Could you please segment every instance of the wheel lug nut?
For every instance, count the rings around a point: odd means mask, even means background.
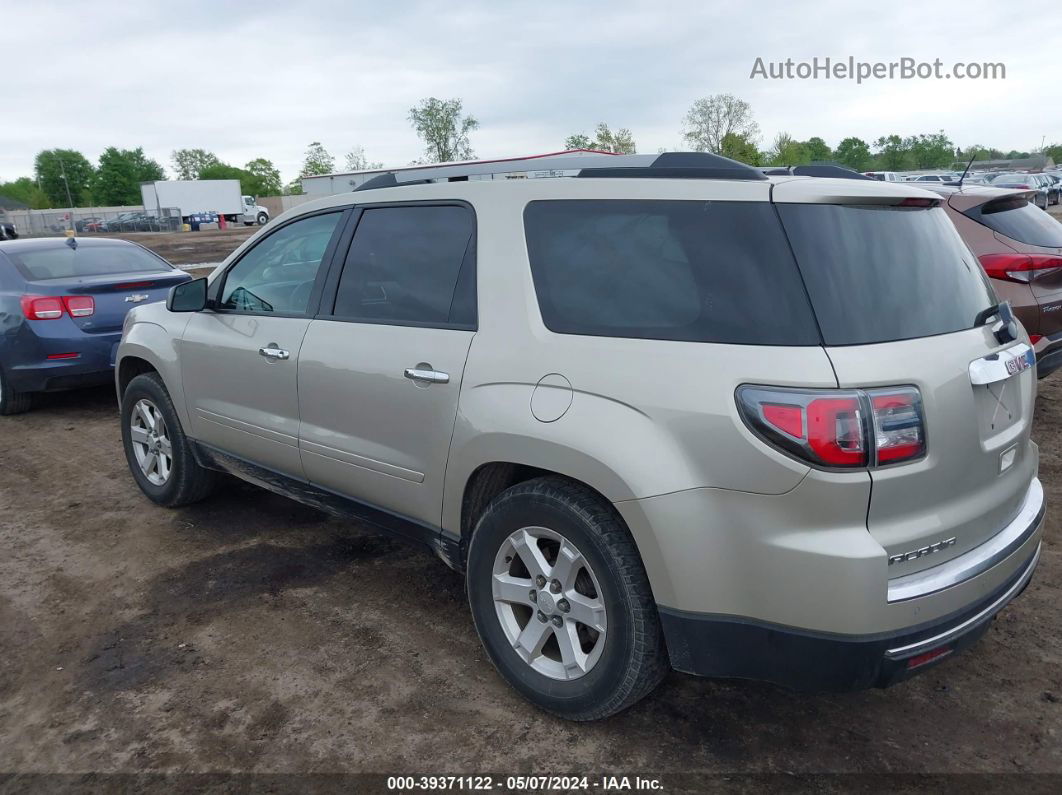
[[[552,621],[553,625],[560,628],[563,624],[563,619],[559,616],[553,616]]]
[[[558,607],[562,612],[566,613],[570,611],[570,605],[568,601],[563,599],[558,602]]]
[[[540,611],[537,614],[538,620],[543,623],[544,623],[548,620],[547,617],[544,612]]]
[[[540,588],[546,586],[546,579],[543,575],[538,575],[535,579],[536,585]]]
[[[561,585],[559,581],[555,579],[550,582],[550,591],[553,593],[559,593],[561,590]]]
[[[536,591],[532,589],[529,593],[529,598],[531,602],[536,602],[537,600],[537,593]]]

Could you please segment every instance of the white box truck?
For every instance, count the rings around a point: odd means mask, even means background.
[[[165,208],[179,208],[182,222],[187,223],[188,217],[195,214],[212,212],[225,217],[226,222],[263,225],[269,221],[269,214],[266,208],[257,204],[254,196],[242,195],[240,181],[235,179],[220,180],[166,180],[141,183],[142,199],[146,214],[160,216]]]

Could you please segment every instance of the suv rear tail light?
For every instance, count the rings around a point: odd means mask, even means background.
[[[94,299],[90,296],[51,296],[21,295],[20,304],[24,316],[30,320],[45,320],[61,318],[65,311],[73,318],[87,317],[93,315],[95,310]]]
[[[1014,254],[987,254],[979,257],[980,262],[988,275],[993,278],[1026,283],[1048,273],[1059,270],[1062,266],[1062,256],[1045,254],[1012,253]]]
[[[866,390],[804,390],[772,387],[742,386],[737,391],[737,404],[743,420],[755,433],[772,446],[804,461],[826,468],[858,468],[899,463],[922,457],[926,450],[923,413],[920,394],[914,386]]]

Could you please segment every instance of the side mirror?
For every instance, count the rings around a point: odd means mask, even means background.
[[[206,306],[207,300],[207,279],[203,277],[176,285],[169,292],[166,303],[167,309],[172,312],[195,312],[203,310]]]

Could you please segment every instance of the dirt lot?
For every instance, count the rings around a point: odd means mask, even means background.
[[[225,230],[178,233],[157,233],[147,232],[113,233],[104,236],[124,239],[136,242],[154,251],[176,265],[181,265],[220,262],[239,245],[258,230],[257,226],[241,226],[231,226]]]
[[[889,690],[845,695],[800,695],[757,683],[709,681],[673,674],[653,696],[620,716],[595,724],[573,725],[547,716],[520,700],[491,669],[474,633],[459,577],[426,551],[405,546],[236,481],[226,481],[215,497],[201,505],[170,512],[143,499],[126,469],[110,389],[45,396],[30,414],[0,420],[0,771],[34,772],[139,771],[368,772],[639,772],[657,775],[739,773],[1062,771],[1062,562],[1058,508],[1050,510],[1041,567],[1025,596],[1003,612],[976,648],[911,682]],[[1035,435],[1041,446],[1041,473],[1051,505],[1062,505],[1062,376],[1041,383]]]

